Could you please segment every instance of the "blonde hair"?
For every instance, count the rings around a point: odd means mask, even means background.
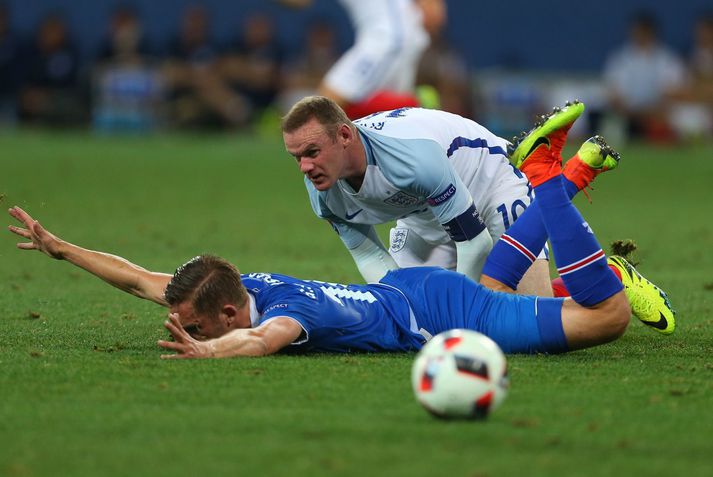
[[[281,127],[283,133],[289,133],[293,132],[307,123],[313,118],[317,120],[325,129],[330,138],[335,140],[339,128],[343,123],[353,127],[352,123],[342,108],[335,102],[327,97],[319,96],[308,96],[295,103],[285,116],[282,118]]]

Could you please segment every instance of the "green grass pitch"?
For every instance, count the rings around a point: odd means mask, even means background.
[[[163,336],[164,309],[121,293],[67,264],[15,249],[16,238],[6,231],[0,240],[0,476],[111,476],[242,475],[433,476],[582,475],[713,476],[713,215],[711,211],[712,148],[704,146],[658,149],[633,145],[623,151],[621,168],[598,179],[592,205],[582,198],[576,202],[604,244],[619,238],[637,239],[642,272],[667,290],[679,314],[676,334],[664,338],[634,320],[623,338],[613,344],[559,356],[510,356],[511,391],[503,406],[484,423],[442,422],[431,418],[413,400],[410,387],[411,354],[285,356],[217,361],[162,361],[155,342]],[[358,272],[330,227],[312,216],[299,172],[277,138],[255,138],[218,135],[109,138],[80,133],[7,132],[0,135],[0,192],[3,206],[21,205],[59,236],[86,247],[116,253],[150,269],[170,272],[187,259],[204,251],[224,256],[245,271],[269,271],[334,281],[359,281]]]

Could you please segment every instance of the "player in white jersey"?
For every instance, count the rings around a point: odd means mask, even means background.
[[[377,111],[404,106],[416,106],[418,102],[414,95],[416,75],[421,56],[430,43],[430,34],[438,31],[445,21],[446,9],[444,0],[338,0],[349,16],[355,31],[355,42],[350,48],[329,70],[318,89],[318,94],[329,97],[346,110],[349,117],[354,118]],[[312,0],[280,0],[286,4],[299,7],[310,4]]]
[[[283,119],[283,134],[287,151],[296,158],[303,173],[313,209],[318,216],[330,222],[351,253],[366,282],[376,282],[391,269],[421,265],[439,266],[460,271],[477,281],[493,243],[532,201],[532,192],[526,178],[510,165],[507,156],[507,142],[471,120],[446,112],[413,108],[399,109],[375,114],[351,123],[336,103],[324,97],[310,97],[299,101]],[[537,260],[518,288],[519,292],[551,297],[547,260]],[[391,232],[390,248],[388,253],[377,236],[373,225],[397,220],[397,225]]]

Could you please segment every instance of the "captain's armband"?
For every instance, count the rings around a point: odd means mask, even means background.
[[[457,242],[463,242],[471,239],[475,237],[485,230],[486,226],[476,209],[474,204],[471,204],[469,208],[463,213],[443,225],[444,228],[452,239]]]

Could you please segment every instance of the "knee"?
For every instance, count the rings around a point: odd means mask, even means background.
[[[497,280],[486,275],[482,275],[480,279],[480,284],[489,289],[500,292],[511,293],[515,293],[515,290],[511,288],[503,283]]]
[[[630,321],[631,315],[631,309],[628,301],[623,291],[607,300],[605,309],[600,310],[606,314],[606,319],[602,321],[605,325],[605,330],[606,338],[610,341],[617,339],[623,335]]]

